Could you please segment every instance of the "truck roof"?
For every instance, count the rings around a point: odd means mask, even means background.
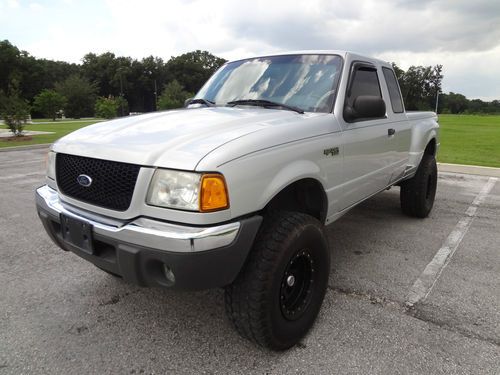
[[[351,59],[355,60],[359,59],[364,61],[371,62],[376,65],[386,66],[392,68],[391,64],[386,61],[360,54],[351,51],[341,50],[300,50],[296,51],[287,51],[272,53],[256,56],[251,56],[246,58],[238,59],[230,61],[231,62],[244,60],[248,58],[255,58],[275,56],[295,55],[308,54],[312,54],[339,55],[345,59],[349,56]]]

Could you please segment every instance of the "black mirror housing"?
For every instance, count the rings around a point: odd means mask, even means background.
[[[348,122],[352,122],[361,120],[365,120],[377,118],[381,118],[385,117],[386,111],[386,106],[384,100],[378,96],[362,95],[355,98],[354,102],[352,107],[348,106],[344,107],[344,119]]]
[[[191,97],[189,98],[184,101],[184,106],[185,108],[188,107],[193,99],[193,97]]]

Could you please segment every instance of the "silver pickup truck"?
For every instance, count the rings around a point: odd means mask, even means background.
[[[184,289],[225,288],[226,315],[241,335],[260,345],[282,351],[296,344],[312,326],[321,307],[330,273],[330,249],[324,229],[360,202],[394,185],[399,185],[402,212],[423,219],[432,210],[437,184],[436,153],[439,146],[439,129],[436,115],[431,112],[405,113],[399,86],[391,65],[385,62],[344,51],[308,51],[251,58],[227,63],[214,74],[185,108],[120,119],[85,127],[55,142],[49,152],[46,184],[36,190],[37,211],[46,230],[54,242],[64,250],[73,252],[105,271],[137,285]]]

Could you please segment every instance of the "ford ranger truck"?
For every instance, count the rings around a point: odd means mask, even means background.
[[[433,206],[437,181],[436,155],[439,145],[439,130],[436,114],[431,112],[406,112],[396,77],[390,63],[344,51],[308,51],[250,58],[225,63],[183,108],[112,120],[85,127],[62,138],[52,145],[49,152],[46,184],[36,190],[36,205],[39,216],[49,236],[63,250],[72,252],[103,270],[135,285],[190,290],[223,287],[228,318],[241,335],[259,345],[276,350],[284,350],[296,344],[311,328],[322,305],[330,273],[330,249],[324,229],[359,203],[394,185],[399,185],[402,213],[418,218],[427,218]]]

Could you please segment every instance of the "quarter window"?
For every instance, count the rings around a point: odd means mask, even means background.
[[[403,104],[397,81],[394,73],[391,69],[387,68],[383,68],[383,72],[387,85],[389,93],[392,109],[394,113],[403,113]]]

